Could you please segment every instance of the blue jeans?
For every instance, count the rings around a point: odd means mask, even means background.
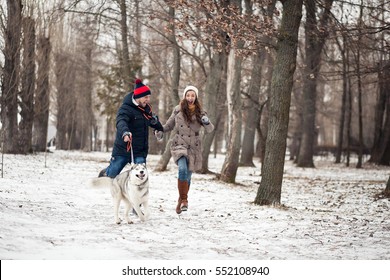
[[[126,165],[127,164],[131,162],[130,158],[126,156],[112,156],[110,163],[106,170],[106,173],[108,177],[115,178],[122,170]],[[142,163],[146,163],[146,158],[142,157],[135,157],[134,159],[134,163],[137,164]]]
[[[191,181],[192,171],[191,172],[188,168],[188,163],[187,158],[183,156],[177,161],[178,167],[178,179],[182,181],[188,181],[188,185],[190,185]]]

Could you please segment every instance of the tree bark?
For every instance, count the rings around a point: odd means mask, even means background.
[[[32,134],[34,114],[34,96],[36,75],[35,70],[35,46],[36,42],[35,27],[35,20],[31,18],[24,18],[23,21],[24,38],[23,42],[24,48],[23,59],[22,82],[21,80],[22,87],[20,97],[21,100],[20,105],[20,112],[21,120],[19,124],[19,145],[20,153],[27,153],[32,152]]]
[[[37,61],[38,59],[37,87],[35,99],[33,133],[33,141],[32,139],[34,150],[37,151],[42,152],[46,150],[47,142],[48,122],[49,116],[49,106],[50,102],[49,95],[50,91],[49,86],[50,55],[51,50],[50,39],[43,36],[41,36],[38,40]]]
[[[252,69],[251,78],[248,95],[247,104],[245,108],[246,117],[244,133],[242,145],[242,149],[240,163],[241,166],[255,166],[253,162],[254,150],[254,141],[256,132],[256,128],[260,121],[259,103],[259,99],[261,82],[262,64],[264,60],[264,55],[263,51],[259,51],[254,57],[253,67]]]
[[[360,44],[362,39],[363,17],[363,5],[362,0],[361,0],[360,13],[359,19],[358,38],[358,44],[356,50],[356,56],[355,60],[356,66],[356,71],[358,87],[358,125],[359,142],[358,161],[356,167],[357,168],[362,168],[363,160],[363,149],[364,145],[363,140],[363,120],[362,97],[362,81],[360,66],[361,61],[360,56]]]
[[[83,124],[81,128],[82,132],[82,139],[81,143],[82,143],[81,149],[86,152],[90,152],[92,148],[92,137],[93,117],[94,119],[92,108],[92,94],[93,90],[92,73],[92,41],[87,41],[88,46],[84,46],[84,56],[85,62],[83,65],[83,72],[84,74],[82,82],[83,84],[82,90],[84,91],[83,95],[84,101],[84,108],[82,108]]]
[[[315,0],[308,0],[304,2],[306,7],[305,44],[305,65],[303,79],[304,79],[303,92],[303,114],[302,135],[299,154],[297,164],[300,167],[314,167],[313,159],[315,138],[317,137],[315,120],[316,118],[317,83],[321,62],[321,54],[327,35],[327,25],[333,0],[325,0],[325,6],[319,26],[317,23],[316,16],[316,7]]]
[[[386,197],[390,197],[390,176],[389,176],[386,186],[385,191],[384,189],[384,194]]]
[[[55,55],[55,66],[57,102],[57,133],[56,137],[57,143],[56,148],[59,149],[67,150],[74,146],[73,142],[74,126],[76,110],[76,99],[74,95],[74,91],[75,86],[73,82],[75,80],[76,72],[74,65],[66,52],[63,50]]]
[[[199,173],[205,173],[209,172],[208,165],[208,160],[212,144],[215,137],[217,133],[218,128],[220,124],[223,110],[219,109],[223,107],[224,100],[221,100],[221,96],[225,96],[226,88],[225,83],[223,82],[226,77],[227,61],[227,55],[225,51],[217,52],[213,55],[210,63],[210,67],[209,74],[207,80],[205,92],[203,105],[208,114],[208,116],[213,123],[216,128],[210,133],[204,134],[203,138],[202,163],[202,167]]]
[[[278,37],[276,58],[272,77],[268,132],[262,178],[254,203],[260,205],[279,205],[280,203],[284,164],[286,149],[286,145],[289,117],[289,111],[291,100],[291,94],[293,83],[293,78],[296,66],[296,62],[298,38],[298,34],[302,13],[302,4],[303,0],[288,0],[282,1],[283,7],[282,19]]]
[[[390,62],[384,65],[379,67],[378,76],[379,90],[375,112],[375,131],[374,133],[375,137],[370,160],[369,161],[373,163],[385,165],[390,165],[390,82],[388,77],[390,76]]]
[[[342,44],[341,44],[336,37],[336,41],[340,51],[342,59],[342,64],[343,90],[342,95],[340,116],[337,147],[336,154],[336,158],[335,163],[340,163],[341,161],[341,157],[343,149],[344,132],[345,118],[346,101],[348,85],[347,72],[348,59],[346,55],[346,47],[347,49],[346,38],[344,31],[342,34]]]
[[[229,54],[228,63],[227,93],[229,122],[228,127],[228,134],[227,152],[221,172],[221,180],[228,183],[234,183],[239,163],[239,157],[241,145],[241,128],[242,124],[241,99],[240,85],[241,77],[241,58],[236,56],[236,50],[232,49]]]
[[[172,48],[173,58],[173,64],[174,66],[172,76],[171,89],[171,93],[170,99],[172,100],[171,105],[171,112],[175,106],[180,103],[179,93],[178,88],[179,90],[179,84],[181,72],[181,56],[180,49],[176,40],[175,25],[171,24],[170,26],[171,32],[169,39]],[[159,160],[155,169],[157,171],[165,171],[169,162],[171,157],[171,153],[170,149],[172,140],[176,133],[175,129],[169,134],[169,138],[167,142],[163,153]],[[175,16],[175,9],[169,6],[169,15],[172,22]]]
[[[17,146],[18,144],[18,122],[17,118],[18,112],[18,107],[17,100],[20,75],[20,44],[22,21],[22,5],[21,0],[7,0],[7,23],[5,28],[4,45],[4,61],[3,76],[1,92],[1,112],[2,132],[4,141],[4,145],[3,149],[4,153],[17,153],[19,150]]]
[[[256,129],[258,129],[259,139],[261,149],[260,156],[260,160],[262,163],[265,147],[265,140],[262,134],[261,125],[260,123],[262,110],[265,105],[260,104],[260,91],[262,79],[262,73],[264,61],[266,60],[267,54],[266,50],[262,48],[253,56],[253,64],[249,88],[247,104],[243,107],[246,114],[245,126],[241,153],[240,166],[255,166],[253,160],[255,153],[255,141]],[[271,0],[267,6],[267,15],[271,21],[275,10],[276,0]],[[251,15],[253,11],[250,0],[245,0],[246,13]],[[265,43],[271,43],[271,38],[264,35],[262,39]]]
[[[124,89],[127,90],[130,85],[134,84],[134,78],[135,78],[132,74],[132,70],[130,59],[129,50],[128,37],[127,14],[126,0],[120,0],[120,9],[121,17],[120,22],[121,30],[122,52],[122,62],[123,72],[122,72],[124,84]]]

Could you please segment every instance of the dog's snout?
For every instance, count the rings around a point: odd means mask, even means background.
[[[141,169],[140,174],[144,174],[144,171],[142,170]]]

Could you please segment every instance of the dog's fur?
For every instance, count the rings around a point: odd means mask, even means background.
[[[94,187],[110,187],[114,205],[114,215],[116,224],[120,224],[121,220],[118,216],[119,209],[121,201],[124,200],[126,205],[125,212],[125,219],[129,224],[133,223],[129,217],[129,212],[133,207],[141,221],[146,221],[150,215],[148,203],[149,197],[149,183],[148,172],[145,164],[132,164],[130,169],[121,173],[114,178],[104,177],[95,178],[89,183]],[[144,207],[142,212],[140,208],[141,204]]]

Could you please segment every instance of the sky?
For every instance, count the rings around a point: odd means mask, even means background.
[[[177,166],[171,161],[166,172],[153,171],[160,156],[149,155],[147,161],[149,173],[151,218],[144,223],[132,214],[133,224],[123,223],[119,225],[114,223],[112,198],[109,189],[92,189],[87,182],[106,166],[111,154],[100,152],[55,151],[30,155],[3,155],[3,176],[0,180],[0,260],[18,261],[61,261],[105,261],[131,261],[148,263],[152,261],[173,263],[191,261],[204,265],[215,262],[240,263],[246,260],[251,263],[261,261],[275,263],[282,261],[316,261],[320,264],[325,261],[354,261],[355,269],[359,261],[379,261],[378,274],[384,264],[388,265],[390,257],[390,200],[375,198],[384,188],[390,173],[390,168],[365,163],[362,169],[347,167],[343,164],[334,164],[331,158],[315,158],[316,168],[298,168],[290,161],[286,161],[282,190],[281,207],[258,206],[253,203],[261,178],[259,161],[255,161],[256,167],[239,167],[235,184],[227,184],[217,180],[214,174],[194,174],[189,195],[189,210],[179,216],[174,212],[178,196],[177,185]],[[224,158],[223,154],[209,159],[210,170],[219,174]],[[123,218],[123,206],[120,213]]]

